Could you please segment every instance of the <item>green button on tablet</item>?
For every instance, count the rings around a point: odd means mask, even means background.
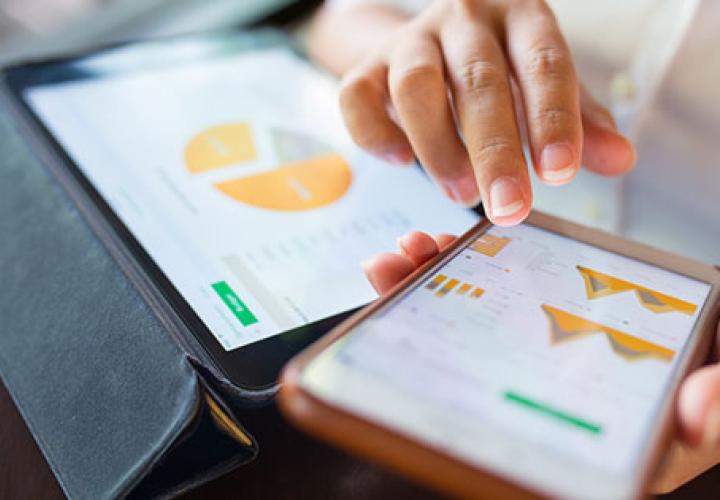
[[[240,321],[243,326],[248,326],[258,322],[258,320],[237,295],[225,281],[222,281],[212,284],[212,287],[238,320]]]

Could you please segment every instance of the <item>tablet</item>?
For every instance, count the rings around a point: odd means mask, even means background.
[[[448,202],[418,168],[391,167],[352,146],[338,112],[335,81],[306,62],[284,41],[272,36],[226,34],[126,45],[67,59],[20,66],[4,71],[3,82],[38,150],[42,150],[73,195],[89,198],[174,313],[199,341],[216,365],[235,383],[246,388],[271,387],[286,359],[331,327],[340,314],[370,302],[376,297],[363,275],[360,263],[375,252],[394,250],[397,236],[414,227],[432,232],[462,232],[478,220],[478,214]]]
[[[482,222],[443,254],[396,287],[394,291],[354,317],[289,364],[280,393],[281,408],[302,427],[326,439],[398,469],[423,482],[459,497],[506,498],[531,494],[551,497],[618,500],[640,496],[656,465],[673,417],[673,396],[686,371],[707,358],[718,320],[720,273],[714,268],[538,213],[533,213],[526,223],[506,229]]]

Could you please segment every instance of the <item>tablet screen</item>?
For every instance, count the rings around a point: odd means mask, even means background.
[[[434,232],[463,232],[478,220],[476,215],[447,201],[418,168],[392,167],[351,146],[338,111],[335,83],[283,48],[268,48],[160,68],[31,87],[24,92],[25,100],[226,350],[231,350],[370,302],[375,296],[359,264],[374,252],[394,250],[397,236],[414,227]]]
[[[527,481],[568,483],[568,472],[580,464],[612,474],[631,473],[653,422],[654,414],[711,289],[711,285],[527,224],[509,228],[492,227],[408,292],[359,325],[309,365],[302,380],[313,393],[472,462]],[[556,455],[567,467],[552,469]]]

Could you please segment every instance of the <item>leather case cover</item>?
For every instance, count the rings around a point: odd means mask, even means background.
[[[215,377],[216,372],[199,357],[191,339],[182,340],[158,314],[141,282],[130,281],[133,272],[110,254],[112,241],[102,242],[88,224],[93,222],[47,169],[53,158],[39,158],[37,149],[30,146],[26,134],[20,133],[6,106],[0,110],[0,292],[0,375],[65,493],[71,498],[111,498],[123,496],[169,496],[215,477],[255,457],[257,445],[235,418],[235,410],[254,405],[268,395],[248,394]]]

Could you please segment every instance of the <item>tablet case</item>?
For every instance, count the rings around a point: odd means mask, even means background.
[[[34,156],[4,111],[0,116],[0,151],[4,152],[0,170],[0,299],[0,375],[67,496],[71,498],[102,498],[123,496],[132,492],[140,496],[174,493],[220,474],[254,457],[258,445],[246,434],[218,392],[206,382],[204,375],[195,371],[187,353],[175,342],[80,216],[68,198]]]
[[[0,375],[65,493],[71,498],[99,498],[172,496],[218,476],[256,456],[259,446],[238,421],[237,412],[271,401],[276,388],[250,392],[233,385],[218,370],[186,326],[173,315],[169,307],[89,199],[75,186],[54,156],[34,140],[25,123],[15,117],[9,99],[0,100],[0,272]]]

